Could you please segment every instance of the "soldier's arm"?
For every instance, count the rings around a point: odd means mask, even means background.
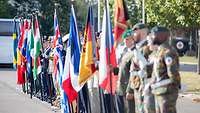
[[[126,93],[132,93],[130,94],[134,93],[134,90],[131,88],[130,83],[131,85],[131,81],[129,81],[129,82],[126,89]]]
[[[165,56],[164,57],[164,61],[166,65],[167,69],[167,73],[169,77],[173,84],[174,83],[179,83],[180,79],[179,70],[179,62],[178,55],[174,52],[167,52]]]

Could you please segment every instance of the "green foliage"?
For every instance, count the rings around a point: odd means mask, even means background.
[[[8,2],[8,0],[0,0],[0,9],[1,7],[0,14],[0,18],[13,18],[11,17],[15,16],[16,11],[14,9]]]
[[[125,0],[125,1],[127,5],[129,16],[131,24],[132,25],[133,25],[137,23],[141,20],[142,17],[141,14],[142,16],[141,11],[141,6],[140,8],[141,4],[142,3],[136,3],[136,1],[134,0]]]
[[[86,20],[87,16],[86,18],[87,14],[88,7],[89,3],[88,5],[84,0],[76,0],[74,3],[74,7],[77,21],[78,27],[79,30],[83,31],[84,29],[85,24]]]
[[[0,14],[0,18],[12,18],[17,15],[22,15],[24,16],[31,13],[36,10],[40,11],[39,12],[39,18],[41,26],[41,31],[43,35],[53,35],[53,17],[54,13],[55,3],[58,3],[57,12],[62,36],[63,35],[69,32],[69,21],[71,4],[71,0],[0,0],[0,8],[1,6]],[[163,25],[173,29],[179,27],[200,27],[200,0],[145,0],[146,21],[150,26],[157,25]],[[131,24],[133,25],[140,21],[141,17],[142,7],[142,0],[125,0],[128,10]],[[83,30],[86,19],[88,4],[83,0],[75,0],[73,4],[75,9],[77,20],[78,26]],[[109,0],[110,9],[110,13],[112,21],[114,17],[114,4],[115,0]],[[104,0],[101,0],[101,21],[103,14]],[[97,7],[94,7],[94,10],[97,10]]]
[[[70,6],[71,4],[69,0],[9,0],[9,4],[13,6],[11,7],[14,8],[16,12],[15,13],[11,18],[12,18],[16,15],[25,17],[26,18],[31,14],[36,11],[38,11],[38,18],[40,23],[41,33],[43,35],[48,35],[46,36],[53,35],[54,35],[53,20],[54,15],[55,3],[57,3],[58,4],[57,9],[57,14],[59,22],[60,29],[61,31],[61,35],[67,34],[65,33],[68,32],[69,26],[69,22]],[[7,12],[9,12],[8,10]],[[8,16],[7,17],[8,19]]]
[[[198,27],[200,23],[200,1],[198,0],[146,0],[145,7],[147,15],[147,23],[149,23],[151,25],[156,25],[154,24],[162,25],[166,26],[170,28],[183,27]]]

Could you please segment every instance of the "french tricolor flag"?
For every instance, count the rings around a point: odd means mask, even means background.
[[[67,47],[65,64],[63,77],[63,81],[62,86],[66,94],[67,94],[69,103],[70,103],[77,98],[78,94],[78,91],[83,87],[78,84],[79,66],[80,62],[80,46],[78,32],[77,26],[76,19],[74,11],[73,4],[71,10],[70,22],[70,26],[69,39],[67,43]]]

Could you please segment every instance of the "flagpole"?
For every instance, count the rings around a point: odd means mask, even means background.
[[[100,21],[101,23],[100,18],[100,0],[98,0],[98,31],[99,33],[101,28],[100,27]]]
[[[40,84],[41,98],[42,102],[44,99],[44,98],[43,95],[44,97],[43,92],[43,87],[42,74],[40,74]],[[44,52],[43,41],[43,37],[40,37],[40,41],[42,49],[42,55]],[[35,16],[35,18],[37,19],[39,30],[40,28],[38,17],[38,13],[40,12],[36,11]],[[38,57],[39,57],[39,56],[38,55]]]
[[[110,45],[109,41],[110,43],[110,38],[108,38],[108,48],[109,46],[108,51],[108,60],[109,70],[109,74],[110,78],[109,76],[110,80],[110,93],[111,91],[110,96],[110,105],[111,103],[110,107],[111,113],[115,113],[114,112],[113,106],[114,107],[113,103],[112,88],[112,74],[111,69],[110,54],[110,47],[109,43]],[[105,4],[106,16],[106,35],[108,32],[110,31],[108,31],[110,26],[107,25],[109,25],[108,22],[108,8],[107,10],[108,6],[107,8],[107,2],[109,1],[105,0]]]
[[[142,0],[142,23],[146,24],[145,23],[145,0]]]

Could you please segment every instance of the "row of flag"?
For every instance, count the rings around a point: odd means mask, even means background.
[[[15,29],[13,35],[14,45],[13,43],[14,51],[14,59],[13,64],[16,69],[17,67],[17,77],[18,75],[17,83],[20,84],[24,84],[25,82],[25,75],[26,73],[28,77],[29,76],[31,71],[33,71],[34,77],[35,80],[38,72],[38,70],[40,64],[39,61],[39,55],[41,46],[39,26],[38,21],[36,16],[35,18],[30,20],[30,21],[26,19],[25,20],[21,20],[19,28],[20,30],[20,32],[17,31],[17,22],[15,21],[14,25]],[[34,25],[33,23],[34,20]],[[33,66],[33,70],[32,68]],[[26,72],[27,70],[27,74]]]
[[[99,86],[105,90],[111,93],[115,93],[116,86],[117,76],[114,76],[114,73],[110,71],[110,65],[115,68],[117,65],[116,60],[115,49],[114,44],[121,42],[121,35],[125,30],[121,25],[127,25],[127,21],[128,17],[127,14],[127,10],[125,6],[124,0],[116,0],[115,3],[116,7],[115,12],[115,18],[114,37],[113,35],[112,24],[110,19],[109,6],[107,1],[105,5],[103,18],[101,40],[100,46],[100,50],[96,49],[96,41],[94,27],[93,11],[91,6],[88,8],[87,19],[85,26],[84,37],[84,43],[81,49],[80,47],[80,38],[79,38],[77,25],[75,13],[73,6],[71,7],[70,24],[69,38],[67,42],[65,60],[63,60],[63,56],[62,52],[64,49],[60,32],[59,27],[57,15],[55,9],[54,20],[54,37],[53,41],[54,57],[53,61],[54,63],[54,70],[53,77],[55,78],[57,86],[57,90],[61,96],[61,107],[64,113],[68,113],[68,107],[66,103],[74,101],[77,97],[79,92],[87,81],[91,78],[96,70],[95,64],[99,58]],[[29,75],[32,70],[34,79],[35,81],[40,70],[40,51],[42,46],[41,43],[41,38],[38,19],[36,15],[30,20],[24,19],[26,20],[21,21],[20,26],[20,33],[16,34],[16,33],[13,34],[14,44],[14,60],[13,64],[17,67],[17,71],[18,79],[17,84],[25,84],[25,74]],[[101,56],[98,58],[98,54]]]

